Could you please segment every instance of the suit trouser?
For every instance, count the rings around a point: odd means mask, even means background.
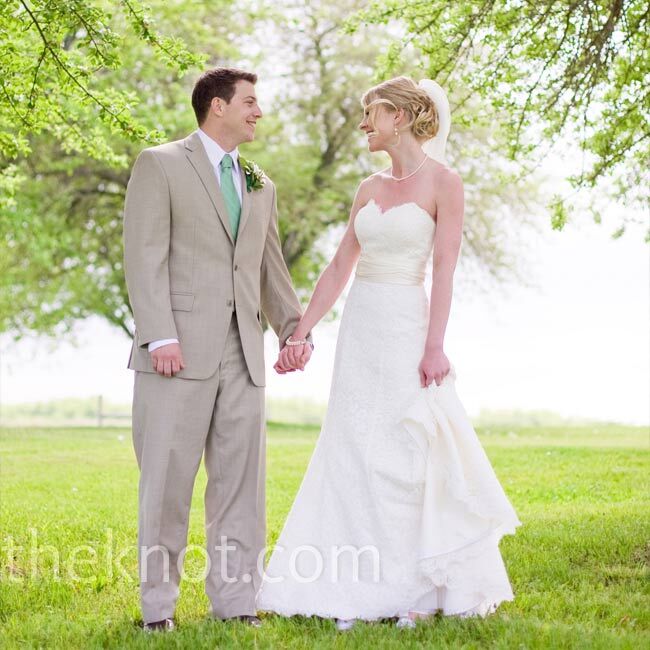
[[[208,480],[205,495],[205,516],[208,565],[205,588],[212,605],[213,616],[220,618],[255,613],[255,595],[262,583],[257,561],[265,546],[265,453],[264,388],[255,386],[251,380],[242,350],[236,318],[233,314],[221,362],[215,374],[204,381],[162,376],[156,373],[136,372],[133,403],[133,440],[140,472],[138,549],[142,611],[145,623],[174,616],[187,540],[189,515],[194,482],[203,453]]]

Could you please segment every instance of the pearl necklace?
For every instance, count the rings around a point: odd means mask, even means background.
[[[422,161],[414,171],[406,176],[401,177],[397,177],[393,175],[392,170],[390,175],[392,179],[399,182],[407,179],[415,175],[423,166],[428,157],[426,153]]]

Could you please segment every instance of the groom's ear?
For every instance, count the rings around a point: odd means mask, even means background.
[[[211,112],[219,116],[223,115],[225,100],[219,97],[215,96],[211,101],[210,108]]]

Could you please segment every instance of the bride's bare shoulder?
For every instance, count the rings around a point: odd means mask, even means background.
[[[429,173],[432,187],[435,188],[436,194],[452,191],[459,188],[462,192],[463,185],[461,176],[457,170],[447,165],[431,159],[429,169]]]
[[[434,160],[432,160],[433,165],[431,174],[432,173],[435,179],[442,181],[444,183],[454,182],[454,180],[461,180],[460,174],[457,170],[450,166]]]
[[[355,203],[360,207],[366,203],[375,196],[375,194],[379,187],[381,180],[380,176],[377,175],[382,172],[378,172],[371,175],[362,180],[357,190]]]
[[[361,182],[360,187],[368,188],[377,186],[384,181],[390,176],[390,168],[385,168],[387,169],[380,170],[372,174],[367,177]]]

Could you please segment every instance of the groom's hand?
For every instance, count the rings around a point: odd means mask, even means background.
[[[294,368],[289,364],[287,354],[287,346],[280,352],[277,360],[273,367],[278,374],[285,374],[288,372],[294,372],[296,368]]]
[[[155,371],[159,374],[170,377],[185,368],[181,348],[179,343],[172,343],[159,347],[151,352],[152,364]]]
[[[281,352],[280,357],[285,367],[299,370],[303,370],[310,359],[312,351],[311,343],[307,343],[303,345],[292,346],[286,345]]]

